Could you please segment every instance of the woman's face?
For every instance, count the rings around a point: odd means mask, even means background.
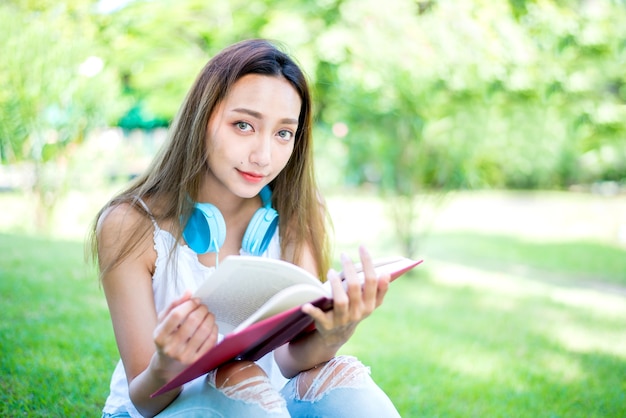
[[[293,151],[301,105],[301,99],[294,87],[283,77],[249,74],[239,79],[225,98],[216,108],[211,117],[208,124],[206,143],[209,170],[206,179],[212,195],[216,192],[222,193],[228,191],[240,197],[249,198],[257,195],[261,189],[275,178],[286,165]]]

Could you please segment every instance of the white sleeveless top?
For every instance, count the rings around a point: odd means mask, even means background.
[[[154,230],[154,245],[157,255],[155,270],[152,279],[152,285],[156,309],[159,313],[173,301],[181,297],[186,290],[195,291],[201,283],[208,279],[215,268],[206,266],[200,263],[195,252],[185,245],[180,245],[168,231],[160,229],[153,218]],[[128,383],[123,365],[120,359],[117,364],[112,377],[110,387],[110,393],[106,401],[103,411],[105,413],[127,412],[132,417],[141,417],[129,398]],[[287,381],[280,372],[271,352],[257,361],[257,364],[266,372],[275,388],[279,391]],[[277,229],[267,249],[260,257],[280,259],[280,241]],[[206,384],[202,376],[184,385],[183,390],[187,390],[190,386]],[[249,255],[244,251],[240,249],[240,255]],[[170,255],[170,250],[174,246],[174,252]],[[224,338],[220,333],[219,339]]]

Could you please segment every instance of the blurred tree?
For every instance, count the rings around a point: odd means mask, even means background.
[[[161,0],[157,1],[134,1],[124,7],[102,16],[103,24],[101,34],[102,40],[109,48],[109,56],[116,67],[129,100],[128,111],[140,110],[156,119],[172,120],[187,90],[202,67],[210,56],[225,46],[242,38],[256,36],[267,19],[267,7],[264,1],[247,2],[239,1],[209,2],[198,0]],[[239,14],[237,24],[233,22],[236,10],[246,10]]]
[[[593,179],[584,175],[583,165],[590,153],[613,157],[612,170],[601,177],[626,180],[625,160],[624,75],[626,14],[623,3],[607,1],[516,1],[496,3],[484,0],[420,2],[387,0],[383,9],[377,2],[346,0],[340,5],[340,19],[316,40],[319,61],[317,79],[324,93],[320,119],[330,133],[335,124],[345,124],[340,136],[346,148],[331,165],[343,167],[347,179],[355,185],[370,184],[382,192],[395,219],[397,233],[407,253],[415,251],[416,202],[432,191],[463,187],[555,188]]]
[[[0,38],[0,83],[8,88],[0,89],[0,157],[3,164],[24,161],[34,164],[34,177],[32,187],[38,202],[38,227],[44,228],[58,198],[64,190],[68,158],[77,144],[83,141],[87,132],[96,125],[106,123],[107,109],[112,107],[116,84],[94,45],[95,27],[91,19],[88,1],[59,2],[33,1],[4,2],[0,7],[0,26],[4,35]]]
[[[296,55],[308,69],[314,70],[317,59],[308,46],[318,33],[323,33],[327,25],[335,16],[336,1],[312,2],[304,0],[293,0],[277,2],[272,0],[233,0],[217,2],[207,2],[203,0],[136,0],[123,7],[101,16],[102,26],[100,35],[103,44],[108,45],[108,57],[118,70],[124,89],[130,100],[128,110],[140,108],[144,112],[158,119],[172,120],[185,93],[202,67],[211,56],[229,44],[246,38],[265,37],[282,43]]]
[[[190,83],[208,58],[224,46],[244,38],[265,37],[280,41],[301,63],[312,80],[316,109],[317,157],[324,184],[336,185],[342,182],[377,189],[386,198],[407,253],[414,252],[418,201],[454,188],[483,187],[552,188],[600,180],[626,181],[626,72],[626,6],[618,0],[511,0],[507,2],[438,0],[434,1],[386,0],[384,6],[373,0],[285,0],[234,0],[207,2],[200,0],[133,0],[111,10],[89,1],[15,0],[2,6],[3,29],[9,35],[0,41],[9,58],[0,64],[0,79],[21,94],[0,92],[2,140],[0,151],[5,162],[19,155],[47,155],[42,149],[67,149],[63,141],[44,139],[51,129],[63,138],[80,137],[69,130],[83,131],[100,109],[111,107],[99,101],[122,92],[116,103],[124,109],[114,120],[122,127],[165,125],[173,117]],[[75,69],[92,54],[106,64],[101,72],[91,78],[76,75]],[[110,87],[103,91],[99,86],[107,79]]]
[[[207,58],[227,44],[245,38],[262,36],[282,41],[301,62],[313,80],[318,118],[318,159],[325,175],[344,178],[349,184],[374,186],[386,199],[407,254],[416,251],[415,228],[418,201],[459,187],[565,187],[575,182],[592,179],[580,168],[608,155],[619,161],[623,134],[624,73],[619,71],[624,60],[624,6],[608,0],[519,0],[495,3],[486,0],[452,1],[386,0],[384,7],[374,0],[274,1],[270,0],[207,2],[191,0],[132,1],[123,8],[103,16],[102,35],[130,100],[125,122],[142,112],[160,120],[172,118],[187,88]],[[613,163],[603,177],[623,178],[625,171]]]

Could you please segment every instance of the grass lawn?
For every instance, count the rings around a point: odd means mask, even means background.
[[[626,288],[626,251],[622,248],[604,243],[579,240],[545,242],[520,238],[511,235],[489,234],[470,232],[446,232],[425,238],[424,248],[424,256],[430,259],[436,259],[476,267],[487,270],[506,271],[518,275],[564,283],[592,286],[595,282],[599,285],[614,285]]]
[[[525,279],[496,275],[489,281],[481,272],[479,280],[468,279],[469,274],[457,281],[457,274],[472,273],[463,269],[427,268],[425,264],[420,274],[401,279],[393,284],[385,304],[357,330],[357,334],[342,351],[356,355],[372,367],[373,376],[392,398],[404,417],[626,417],[626,298],[558,287],[548,284],[526,286]]]
[[[397,405],[403,417],[626,417],[626,296],[594,286],[581,285],[589,282],[625,285],[626,250],[591,241],[546,242],[536,243],[504,235],[469,232],[433,233],[423,251],[426,262],[415,271],[393,283],[384,305],[362,325],[342,352],[356,355],[372,368],[372,375]],[[98,416],[108,391],[109,378],[118,357],[104,297],[93,270],[84,263],[82,241],[45,239],[24,234],[0,233],[0,348],[0,416]]]
[[[103,402],[108,392],[108,380],[116,361],[117,351],[105,301],[94,272],[84,263],[82,242],[56,241],[24,236],[0,234],[0,304],[2,311],[0,318],[0,370],[0,416],[99,416]]]

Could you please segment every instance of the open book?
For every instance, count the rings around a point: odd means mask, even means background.
[[[251,256],[229,256],[223,260],[215,271],[193,294],[202,300],[214,315],[221,334],[226,335],[218,344],[152,395],[160,395],[202,375],[227,362],[236,359],[254,361],[305,332],[314,329],[314,319],[301,311],[301,306],[308,302],[326,311],[332,309],[332,294],[330,282],[321,283],[317,277],[300,267],[285,261]],[[373,261],[378,275],[388,273],[392,280],[416,266],[421,262],[401,257]],[[358,276],[363,281],[363,274],[357,265]]]

